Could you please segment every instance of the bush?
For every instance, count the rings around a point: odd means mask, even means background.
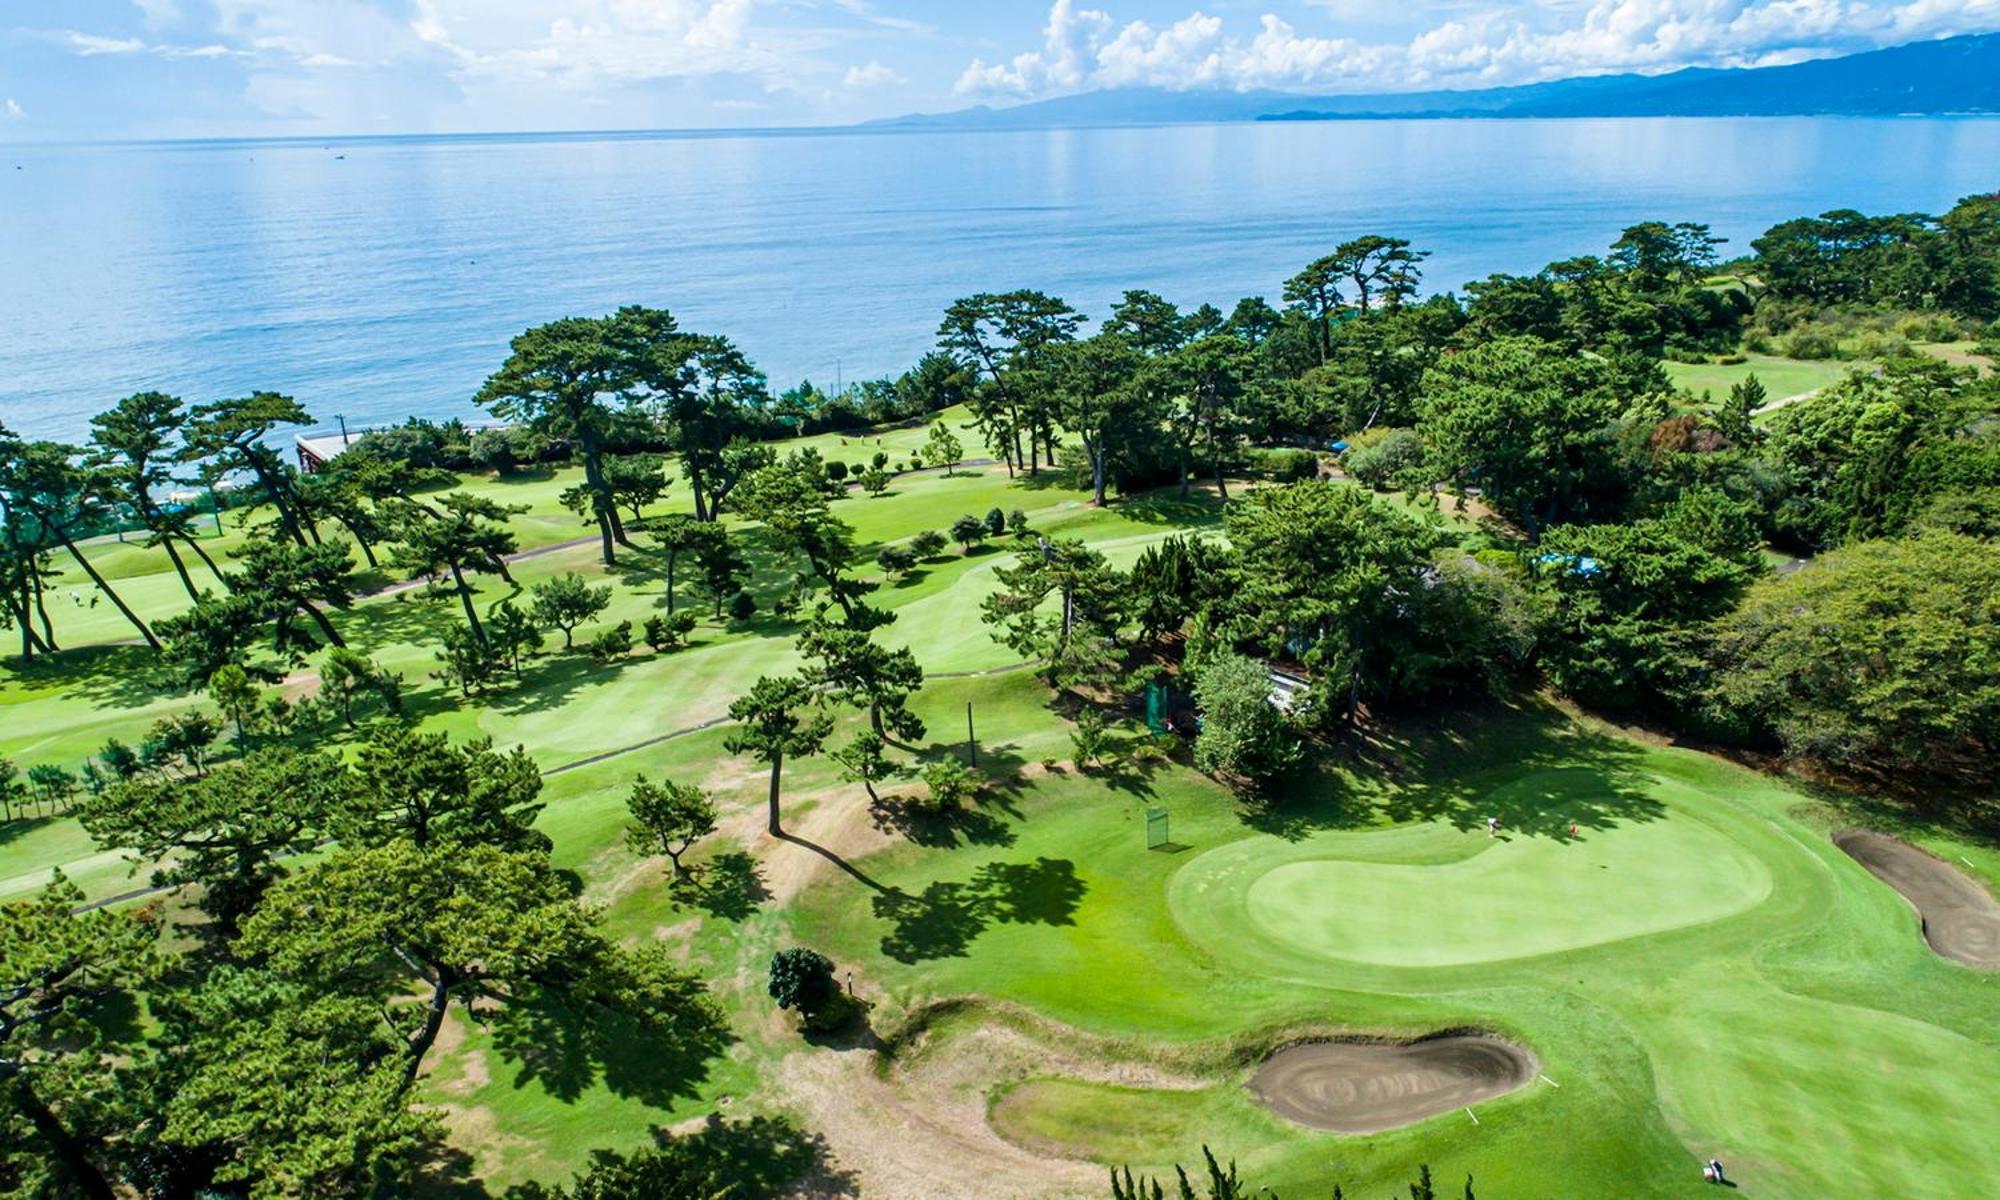
[[[987,535],[987,525],[978,518],[967,514],[957,519],[950,528],[950,538],[962,546],[964,553],[969,554],[974,545],[984,540]]]
[[[835,460],[825,464],[825,474],[828,479],[837,483],[845,480],[850,472],[846,463]]]
[[[1350,449],[1342,461],[1346,470],[1356,478],[1374,487],[1385,487],[1392,483],[1401,472],[1421,467],[1424,457],[1424,447],[1421,437],[1413,428],[1392,428],[1356,447]]]
[[[732,619],[740,622],[747,620],[756,613],[758,605],[754,597],[748,590],[740,590],[729,600],[728,613]]]
[[[1743,364],[1748,362],[1748,355],[1741,353],[1729,353],[1717,357],[1715,361],[1720,365],[1730,366]]]
[[[979,777],[976,772],[953,759],[946,758],[927,764],[922,770],[921,775],[929,791],[928,803],[932,808],[940,811],[957,809],[978,789]]]
[[[808,948],[796,947],[777,951],[771,958],[767,991],[781,1009],[798,1011],[807,1029],[822,1028],[820,1023],[831,1013],[845,1013],[837,1002],[843,998],[832,962],[823,955]]]
[[[1874,330],[1865,330],[1854,338],[1845,356],[1866,359],[1884,359],[1909,355],[1913,352],[1908,342],[1898,335]]]
[[[585,649],[592,659],[600,663],[607,663],[627,655],[633,647],[633,623],[629,620],[622,620],[615,626],[600,632],[586,644]]]
[[[1958,322],[1941,314],[1910,315],[1897,322],[1894,328],[1896,335],[1909,342],[1918,343],[1934,343],[1955,341],[1964,336],[1964,331]]]
[[[1023,509],[1017,507],[1011,510],[1008,515],[1008,529],[1016,538],[1024,538],[1031,536],[1032,532],[1027,515]]]
[[[1203,722],[1193,750],[1196,764],[1203,771],[1238,781],[1247,790],[1256,792],[1294,767],[1302,759],[1302,747],[1295,731],[1270,701],[1271,682],[1266,667],[1240,655],[1223,653],[1204,664],[1193,680]]]
[[[886,574],[900,579],[916,566],[917,556],[913,549],[904,547],[888,546],[878,552],[876,559],[878,565]]]
[[[859,479],[862,489],[871,496],[879,496],[886,491],[890,482],[890,475],[879,468],[870,467],[860,472]]]
[[[886,452],[878,451],[872,456],[871,465],[878,470],[882,470],[888,467],[890,460],[889,456]]]
[[[1107,748],[1106,725],[1103,714],[1094,708],[1086,708],[1077,715],[1075,726],[1070,735],[1073,749],[1073,761],[1081,768],[1098,763],[1103,757]]]
[[[1003,536],[1007,530],[1006,516],[998,506],[990,509],[983,519],[986,532],[989,537],[997,538]]]
[[[671,614],[660,614],[649,617],[644,624],[644,640],[656,652],[661,652],[681,645],[696,626],[696,617],[691,611],[678,611]]]
[[[1303,449],[1270,449],[1251,452],[1251,464],[1264,478],[1277,482],[1294,482],[1316,478],[1319,470],[1319,456],[1312,451]]]
[[[1835,339],[1826,333],[1811,329],[1802,329],[1782,337],[1779,343],[1783,354],[1792,358],[1804,360],[1826,360],[1838,358],[1839,348]]]
[[[948,538],[942,533],[935,530],[925,530],[915,535],[910,542],[910,549],[919,558],[932,558],[940,554],[948,544]]]

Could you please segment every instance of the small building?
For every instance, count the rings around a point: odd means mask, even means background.
[[[1298,695],[1309,687],[1309,680],[1299,675],[1277,667],[1269,667],[1268,672],[1271,688],[1268,699],[1271,704],[1282,712],[1291,712],[1296,704]]]
[[[340,432],[329,434],[299,435],[295,438],[296,452],[299,470],[306,474],[314,474],[364,435],[365,431],[350,433],[344,429]]]

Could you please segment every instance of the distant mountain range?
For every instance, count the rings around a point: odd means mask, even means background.
[[[1253,121],[1303,121],[1390,118],[1507,118],[1792,116],[1801,115],[1878,116],[2000,113],[2000,33],[1963,36],[1784,66],[1734,69],[1689,68],[1662,75],[1604,75],[1493,89],[1315,96],[1278,92],[1176,91],[1134,88],[1097,91],[999,109],[981,106],[950,113],[906,116],[868,123],[871,128],[1038,128]]]

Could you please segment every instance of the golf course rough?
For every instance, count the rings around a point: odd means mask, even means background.
[[[1841,849],[1908,900],[1917,911],[1925,940],[1939,955],[1981,970],[2000,970],[2000,903],[1975,881],[1943,861],[1899,839],[1868,830],[1854,829],[1836,833],[1833,840]]]
[[[1251,1093],[1277,1114],[1312,1128],[1351,1134],[1371,1134],[1397,1128],[1511,1092],[1533,1081],[1539,1065],[1532,1053],[1507,1041],[1479,1034],[1454,1034],[1401,1043],[1354,1041],[1307,1042],[1287,1047],[1268,1058],[1249,1081]]]

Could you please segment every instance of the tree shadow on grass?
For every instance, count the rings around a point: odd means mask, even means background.
[[[693,986],[666,1006],[638,1015],[543,991],[515,997],[492,1017],[494,1045],[502,1060],[520,1067],[515,1087],[538,1084],[561,1102],[573,1103],[588,1089],[600,1083],[615,1095],[632,1097],[659,1108],[696,1095],[708,1072],[708,1061],[724,1053],[733,1039],[707,998],[694,994]]]
[[[1658,820],[1666,809],[1651,793],[1640,745],[1582,724],[1549,704],[1530,700],[1513,705],[1490,705],[1435,712],[1426,717],[1399,715],[1371,722],[1358,742],[1321,756],[1276,787],[1269,802],[1245,812],[1246,824],[1292,841],[1322,830],[1357,828],[1375,824],[1444,821],[1465,832],[1484,828],[1488,817],[1497,817],[1508,834],[1566,838],[1571,825],[1582,831],[1604,831],[1622,823]]]
[[[991,809],[999,808],[1004,811],[1012,806],[1002,797],[980,798],[971,807],[939,810],[908,796],[885,795],[870,803],[870,817],[876,828],[927,848],[950,849],[963,845],[1012,846],[1018,838],[1010,822]]]
[[[28,836],[44,827],[66,819],[68,814],[45,813],[39,814],[26,814],[0,820],[0,846]],[[33,801],[21,801],[24,805]]]
[[[899,890],[885,891],[872,900],[873,914],[893,926],[880,941],[883,954],[905,963],[966,955],[972,942],[994,922],[1062,926],[1074,924],[1074,914],[1087,889],[1071,861],[1039,857],[1030,862],[985,864],[966,882],[934,881],[916,895]]]
[[[1152,780],[1169,763],[1164,755],[1134,754],[1135,750],[1146,741],[1141,738],[1133,738],[1113,748],[1110,754],[1088,765],[1076,764],[1078,773],[1100,784],[1110,791],[1129,795],[1135,798],[1150,798],[1157,795]]]
[[[1187,529],[1216,527],[1221,524],[1224,509],[1217,496],[1198,487],[1187,498],[1180,498],[1172,486],[1123,498],[1108,507],[1108,511],[1138,523]]]
[[[95,645],[66,650],[27,662],[17,657],[6,660],[9,682],[32,695],[68,691],[95,707],[118,708],[140,708],[174,692],[173,688],[161,686],[156,655],[145,647]]]
[[[669,890],[674,900],[724,920],[740,923],[771,895],[763,880],[761,867],[751,855],[741,850],[731,850],[717,854],[674,883]]]
[[[570,702],[578,691],[591,684],[614,680],[623,670],[648,660],[650,656],[633,653],[601,663],[582,651],[580,640],[576,650],[558,654],[526,671],[523,681],[508,688],[491,690],[485,694],[482,706],[511,714],[538,713],[560,708]]]

